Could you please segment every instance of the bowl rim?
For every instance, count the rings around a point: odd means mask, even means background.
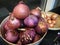
[[[60,30],[60,28],[47,28],[50,30]]]
[[[1,22],[0,27],[0,37],[7,43],[11,45],[17,45],[15,44],[14,44],[8,41],[4,38],[3,37],[1,31],[2,29],[1,28],[3,23],[6,22],[7,18],[11,17],[9,16],[8,16]],[[47,30],[44,35],[40,38],[41,39],[33,43],[27,44],[28,45],[34,44],[33,45],[39,42],[41,42],[46,35],[47,34]]]

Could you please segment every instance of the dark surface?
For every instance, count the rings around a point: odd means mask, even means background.
[[[58,8],[55,8],[49,11],[54,12],[56,12],[54,13],[60,14],[60,7],[56,7]]]
[[[20,2],[18,1],[22,1],[20,0],[0,0],[0,7],[5,7],[11,12],[15,6],[16,5]],[[26,0],[28,1],[24,0],[23,0],[25,4],[27,4],[30,8],[34,8],[35,7],[40,6],[41,0]]]
[[[54,31],[48,30],[48,33],[47,34],[40,44],[41,45],[55,45],[52,43],[55,38],[56,38],[57,34],[57,32],[60,32],[60,30],[58,31]],[[0,24],[2,20],[7,16],[8,16],[9,12],[6,8],[1,8],[0,11],[2,14],[0,14]],[[50,11],[60,14],[60,7],[52,10]],[[5,41],[4,42],[2,38],[0,38],[0,45],[8,45]],[[3,9],[3,10],[2,11],[2,9]],[[59,45],[60,45],[60,44],[59,43]]]
[[[56,43],[53,43],[53,41],[56,37],[58,32],[60,32],[60,31],[55,31],[49,30],[47,34],[41,43],[41,45],[54,45]]]

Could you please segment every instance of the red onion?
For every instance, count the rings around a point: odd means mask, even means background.
[[[13,13],[16,18],[23,19],[25,18],[29,15],[30,11],[29,7],[25,4],[21,3],[18,4],[18,6],[17,4],[13,10]]]
[[[6,22],[3,26],[4,30],[10,30],[12,29],[8,27]]]
[[[39,40],[40,40],[41,36],[37,34],[36,35],[33,41],[34,42],[35,42]]]
[[[20,25],[20,20],[19,20],[16,18],[12,16],[10,18],[6,23],[5,28],[6,30],[11,29],[15,29],[19,27]]]
[[[20,39],[23,44],[27,44],[31,43],[35,36],[35,30],[31,28],[25,28],[25,31],[21,31],[20,34]]]
[[[17,43],[17,45],[22,45],[22,42],[19,40]]]
[[[36,27],[36,32],[39,34],[43,33],[42,34],[46,32],[48,28],[48,26],[44,19],[42,17],[39,21],[37,26]]]
[[[32,15],[28,16],[26,19],[25,17],[24,24],[29,27],[33,27],[37,25],[38,21],[37,17],[36,17]]]
[[[6,32],[5,36],[6,40],[8,40],[10,42],[16,42],[18,39],[18,33],[15,31],[10,30]]]
[[[31,10],[31,14],[36,16],[37,17],[41,17],[41,10],[36,8],[37,9],[33,9]]]

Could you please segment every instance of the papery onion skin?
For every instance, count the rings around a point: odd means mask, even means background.
[[[7,30],[12,29],[16,29],[16,28],[20,27],[21,23],[20,25],[20,20],[16,18],[11,16],[9,20],[6,22],[5,29]],[[8,29],[8,28],[9,28],[10,29]]]
[[[41,39],[41,36],[37,34],[36,34],[34,39],[33,42],[33,43]]]
[[[6,32],[5,35],[6,40],[13,43],[17,41],[18,39],[18,33],[16,31],[10,30]]]
[[[14,7],[12,14],[13,13],[15,17],[19,19],[23,19],[27,17],[30,13],[30,9],[29,8],[26,4],[21,3],[19,4]]]
[[[28,17],[24,19],[24,24],[29,27],[35,27],[38,23],[38,18],[36,16],[30,15]]]
[[[41,10],[37,9],[32,9],[31,12],[31,14],[39,18],[41,17]]]
[[[35,34],[35,30],[31,28],[26,28],[25,31],[21,31],[20,34],[20,39],[23,44],[27,44],[31,43],[34,38],[36,33]]]
[[[35,29],[38,34],[42,34],[46,32],[48,28],[48,26],[44,19],[42,18],[41,18],[38,23],[38,24],[35,28]]]

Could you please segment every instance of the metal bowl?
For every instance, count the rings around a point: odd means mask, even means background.
[[[4,32],[3,26],[9,18],[9,16],[7,17],[1,22],[0,29],[0,35],[3,40],[10,45],[17,45],[15,44],[14,44],[8,41],[4,38],[5,30]],[[33,43],[27,44],[28,45],[39,45],[45,36],[46,36],[47,32],[40,38],[41,39]]]
[[[56,14],[54,15],[58,15],[57,19],[56,20],[56,25],[55,23],[54,27],[50,28],[50,27],[47,29],[52,30],[60,30],[60,15],[56,13],[52,12],[45,12],[45,16],[46,15],[50,16]]]

